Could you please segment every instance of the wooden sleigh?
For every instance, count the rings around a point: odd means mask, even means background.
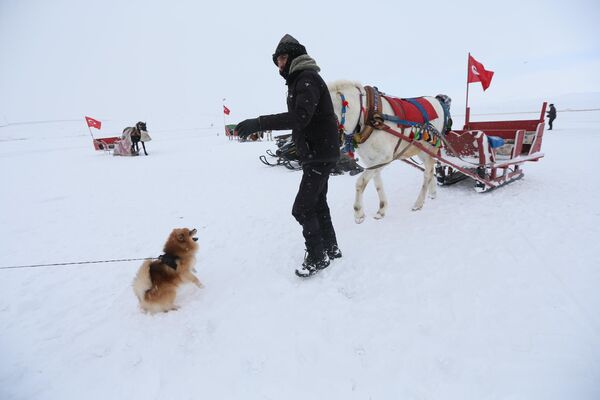
[[[475,190],[479,192],[485,192],[521,178],[524,174],[522,166],[527,161],[537,161],[544,156],[541,150],[544,128],[544,119],[547,103],[544,101],[539,119],[529,120],[489,121],[473,122],[468,118],[471,110],[467,109],[466,121],[463,129],[448,132],[445,137],[445,145],[435,157],[438,161],[436,167],[436,177],[439,185],[449,185],[469,177],[475,180]]]
[[[93,141],[94,149],[97,150],[110,151],[114,149],[115,143],[122,139],[119,137],[107,137],[103,138],[94,138]]]

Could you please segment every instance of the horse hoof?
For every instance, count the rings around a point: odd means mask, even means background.
[[[422,206],[413,206],[412,211],[417,211],[422,209]]]
[[[433,200],[434,199],[436,199],[437,195],[438,194],[433,193],[435,194],[429,194],[429,195],[428,197]]]
[[[374,217],[374,219],[379,220],[384,218],[385,214],[380,213],[378,212]]]
[[[356,224],[360,224],[364,222],[365,218],[364,214],[363,216],[357,217],[355,217],[355,220]]]

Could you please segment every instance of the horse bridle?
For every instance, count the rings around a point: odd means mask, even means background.
[[[365,111],[363,104],[363,95],[359,87],[356,87],[359,93],[360,107],[360,111],[358,120],[354,128],[351,133],[348,133],[345,126],[346,120],[346,113],[349,106],[349,102],[345,98],[344,94],[338,91],[337,94],[340,96],[342,104],[341,117],[338,125],[338,129],[339,133],[343,136],[343,144],[342,148],[348,153],[352,153],[355,147],[354,142],[355,141],[354,137],[361,132],[361,118],[364,119]]]
[[[345,98],[344,94],[340,92],[336,92],[340,97],[342,101],[342,105],[341,116],[340,121],[338,126],[338,130],[345,135],[349,135],[345,127],[346,113],[349,103]],[[360,132],[361,122],[361,118],[363,118],[365,110],[364,110],[362,97],[364,96],[358,87],[355,88],[359,91],[360,107],[360,111],[359,118],[355,127],[353,131],[352,130],[352,135],[356,134],[356,133]]]

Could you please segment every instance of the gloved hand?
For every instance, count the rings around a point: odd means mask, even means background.
[[[235,130],[240,138],[245,138],[253,133],[261,130],[259,118],[255,118],[251,119],[247,119],[239,123],[235,128]]]

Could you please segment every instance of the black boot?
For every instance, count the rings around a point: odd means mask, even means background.
[[[326,247],[326,252],[330,260],[331,260],[342,257],[342,253],[337,244],[333,244]]]
[[[328,267],[330,263],[330,261],[325,251],[319,252],[315,254],[307,250],[305,256],[304,261],[301,268],[295,270],[296,276],[303,277],[308,277],[314,274],[320,270],[324,269]]]

